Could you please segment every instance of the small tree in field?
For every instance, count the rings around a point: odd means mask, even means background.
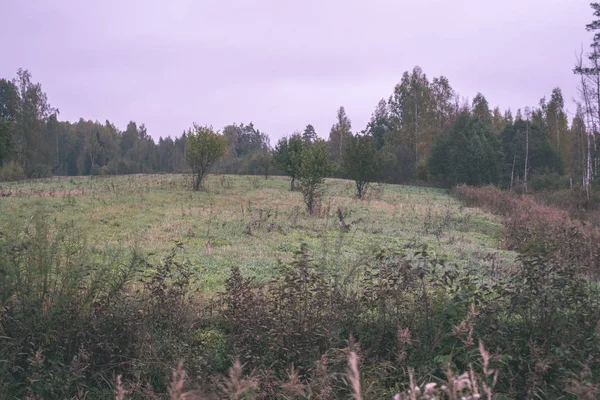
[[[359,199],[363,198],[367,190],[369,183],[373,182],[379,176],[382,165],[380,155],[377,150],[372,136],[368,135],[357,135],[348,139],[343,155],[343,171],[349,178],[354,180],[356,185],[357,195]]]
[[[269,149],[263,149],[258,155],[256,159],[257,163],[264,173],[265,179],[268,179],[270,173],[271,167],[273,164],[273,152]]]
[[[226,154],[227,148],[227,138],[217,132],[210,126],[200,126],[194,123],[193,127],[186,133],[188,144],[186,151],[186,159],[192,171],[193,177],[193,189],[197,191],[201,189],[205,177],[208,173],[212,165],[221,157]]]
[[[324,191],[324,178],[331,172],[331,166],[328,159],[328,153],[325,141],[318,141],[302,150],[301,158],[302,160],[297,176],[300,183],[300,189],[303,195],[303,199],[307,207],[307,211],[311,215],[316,211],[321,202]]]
[[[289,139],[284,137],[278,141],[274,151],[274,161],[291,179],[291,191],[295,191],[295,182],[298,177],[298,174],[301,167],[303,150],[307,145],[300,134],[297,133],[292,135]]]

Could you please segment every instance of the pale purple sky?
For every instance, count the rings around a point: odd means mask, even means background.
[[[327,137],[338,107],[344,104],[356,132],[364,128],[379,99],[388,97],[404,72],[419,64],[430,79],[444,74],[458,93],[471,99],[480,90],[492,106],[516,108],[535,105],[556,86],[561,87],[568,109],[575,111],[571,100],[576,94],[577,78],[571,73],[577,51],[587,49],[591,36],[584,28],[593,18],[588,0],[295,0],[200,0],[138,1],[122,0],[84,1],[80,0],[36,1],[0,0],[0,77],[13,78],[19,66],[29,70],[42,85],[63,120],[110,120],[123,130],[130,119],[145,124],[153,137],[177,136],[194,122],[221,128],[227,124],[251,121],[274,140],[312,123],[321,137]]]

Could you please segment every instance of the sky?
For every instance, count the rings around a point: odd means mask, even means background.
[[[556,87],[561,87],[568,110],[576,111],[572,99],[577,96],[577,77],[571,73],[577,53],[588,48],[592,36],[584,27],[594,18],[588,0],[335,0],[180,0],[158,1],[111,0],[95,1],[67,0],[0,0],[0,78],[14,78],[19,67],[31,71],[34,82],[40,82],[52,105],[60,110],[60,120],[76,121],[80,118],[112,122],[123,130],[130,120],[145,124],[152,137],[178,136],[194,122],[222,129],[226,124],[251,122],[274,141],[312,123],[320,137],[327,138],[338,108],[343,104],[356,132],[364,129],[379,99],[388,98],[404,72],[419,65],[430,79],[443,74],[458,93],[470,100],[480,91],[492,106],[513,109],[536,105]]]

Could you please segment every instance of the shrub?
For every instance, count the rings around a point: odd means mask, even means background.
[[[47,398],[70,397],[82,386],[100,383],[92,375],[106,367],[102,364],[118,354],[111,353],[112,348],[105,340],[109,332],[99,332],[97,323],[106,308],[119,296],[124,284],[124,270],[108,264],[97,264],[92,261],[80,231],[71,223],[53,225],[45,216],[44,211],[38,211],[33,217],[30,226],[24,230],[19,227],[6,227],[0,240],[0,273],[4,277],[0,281],[0,334],[4,341],[0,351],[0,377],[5,388],[16,397],[30,396]],[[123,339],[118,335],[111,339],[113,343]],[[114,330],[109,335],[117,334]]]
[[[114,173],[110,167],[111,166],[106,165],[102,167],[101,167],[99,171],[99,174],[104,176],[109,175],[113,175]]]
[[[97,165],[93,165],[90,171],[90,175],[94,176],[98,176],[101,175],[101,168]]]
[[[331,167],[328,158],[328,154],[324,142],[320,141],[312,144],[303,150],[301,156],[302,160],[297,174],[300,184],[300,189],[302,193],[304,202],[308,212],[311,216],[320,206],[324,192],[324,179],[329,173]]]
[[[548,190],[554,190],[565,189],[569,188],[569,178],[564,176],[559,175],[557,172],[544,171],[543,173],[537,173],[532,175],[530,182],[531,189],[535,191]]]
[[[202,362],[202,348],[190,348],[194,339],[190,328],[202,314],[191,310],[190,272],[188,266],[175,261],[175,252],[155,267],[145,262],[134,252],[127,263],[117,262],[118,257],[91,255],[81,230],[73,223],[54,224],[41,209],[33,217],[28,227],[16,223],[2,228],[0,238],[0,380],[0,397],[21,398],[72,398],[77,397],[106,398],[112,390],[109,383],[114,375],[120,374],[129,379],[136,377],[152,390],[166,391],[166,378],[169,366],[182,358],[193,367]],[[222,358],[214,347],[209,352],[215,360]],[[147,273],[141,276],[136,272],[143,266]]]
[[[6,163],[0,167],[0,181],[16,181],[25,179],[25,174],[22,167],[15,162],[11,161]]]
[[[28,174],[27,173],[28,178],[33,179],[46,178],[52,176],[52,171],[50,167],[47,165],[39,164],[34,166],[32,166],[34,167],[30,170]]]
[[[584,274],[597,277],[600,272],[600,232],[588,223],[572,220],[567,211],[553,207],[541,205],[528,196],[514,197],[509,192],[503,192],[493,187],[477,188],[462,185],[453,188],[453,194],[469,206],[477,206],[504,217],[506,226],[505,243],[507,247],[523,253],[543,255],[547,260],[571,266]]]

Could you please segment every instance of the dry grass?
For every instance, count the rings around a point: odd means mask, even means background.
[[[408,242],[427,243],[441,255],[460,264],[472,263],[474,254],[496,254],[509,264],[515,255],[500,251],[501,227],[494,216],[473,209],[464,209],[444,191],[392,185],[380,185],[377,194],[363,201],[354,199],[353,182],[333,179],[326,180],[327,191],[319,218],[306,215],[300,192],[289,192],[287,178],[275,177],[253,184],[247,176],[210,176],[207,181],[208,192],[193,193],[186,189],[184,177],[177,175],[133,175],[135,176],[61,178],[4,184],[1,191],[12,191],[12,196],[0,199],[0,221],[25,221],[33,208],[44,207],[49,210],[50,217],[59,221],[75,220],[88,234],[89,244],[102,253],[108,247],[126,250],[134,248],[164,256],[177,241],[183,242],[190,261],[202,265],[211,278],[208,284],[219,286],[232,263],[240,264],[245,272],[262,280],[269,279],[278,259],[289,261],[299,242],[307,242],[314,257],[325,260],[334,269],[353,263],[361,253],[372,247],[402,245]],[[341,237],[336,212],[339,208],[343,211],[350,230]],[[428,213],[432,229],[424,229],[423,222]],[[74,195],[65,197],[55,195],[70,192]],[[452,217],[444,219],[448,211]]]
[[[415,384],[414,372],[411,368],[409,372],[409,382],[405,385],[409,390],[395,394],[392,400],[434,400],[438,399],[459,400],[472,400],[483,399],[492,400],[499,371],[490,368],[491,356],[480,341],[479,346],[482,368],[481,373],[476,373],[471,365],[468,371],[458,375],[454,373],[450,367],[446,370],[446,380],[441,382],[427,382],[420,385]],[[185,388],[189,379],[181,361],[173,371],[167,392],[169,400],[207,400],[215,398],[233,400],[249,398],[255,398],[250,396],[258,387],[258,383],[255,377],[245,375],[242,363],[236,358],[227,375],[215,380],[215,391],[214,395],[208,395],[199,390],[186,391]],[[292,365],[287,375],[287,381],[278,382],[284,399],[305,398],[310,398],[307,393],[315,393],[311,385],[319,386],[319,380],[311,381],[303,381],[298,372]],[[345,398],[356,400],[363,400],[360,378],[360,369],[358,356],[355,351],[349,351],[347,360],[348,368],[344,378],[350,383],[350,388]],[[119,375],[116,379],[114,396],[116,400],[125,400],[127,392]],[[573,394],[581,394],[585,399],[587,393],[593,393],[575,381],[571,389]],[[323,398],[334,398],[333,392],[329,391],[329,396]],[[326,376],[325,371],[321,371],[321,376]]]

